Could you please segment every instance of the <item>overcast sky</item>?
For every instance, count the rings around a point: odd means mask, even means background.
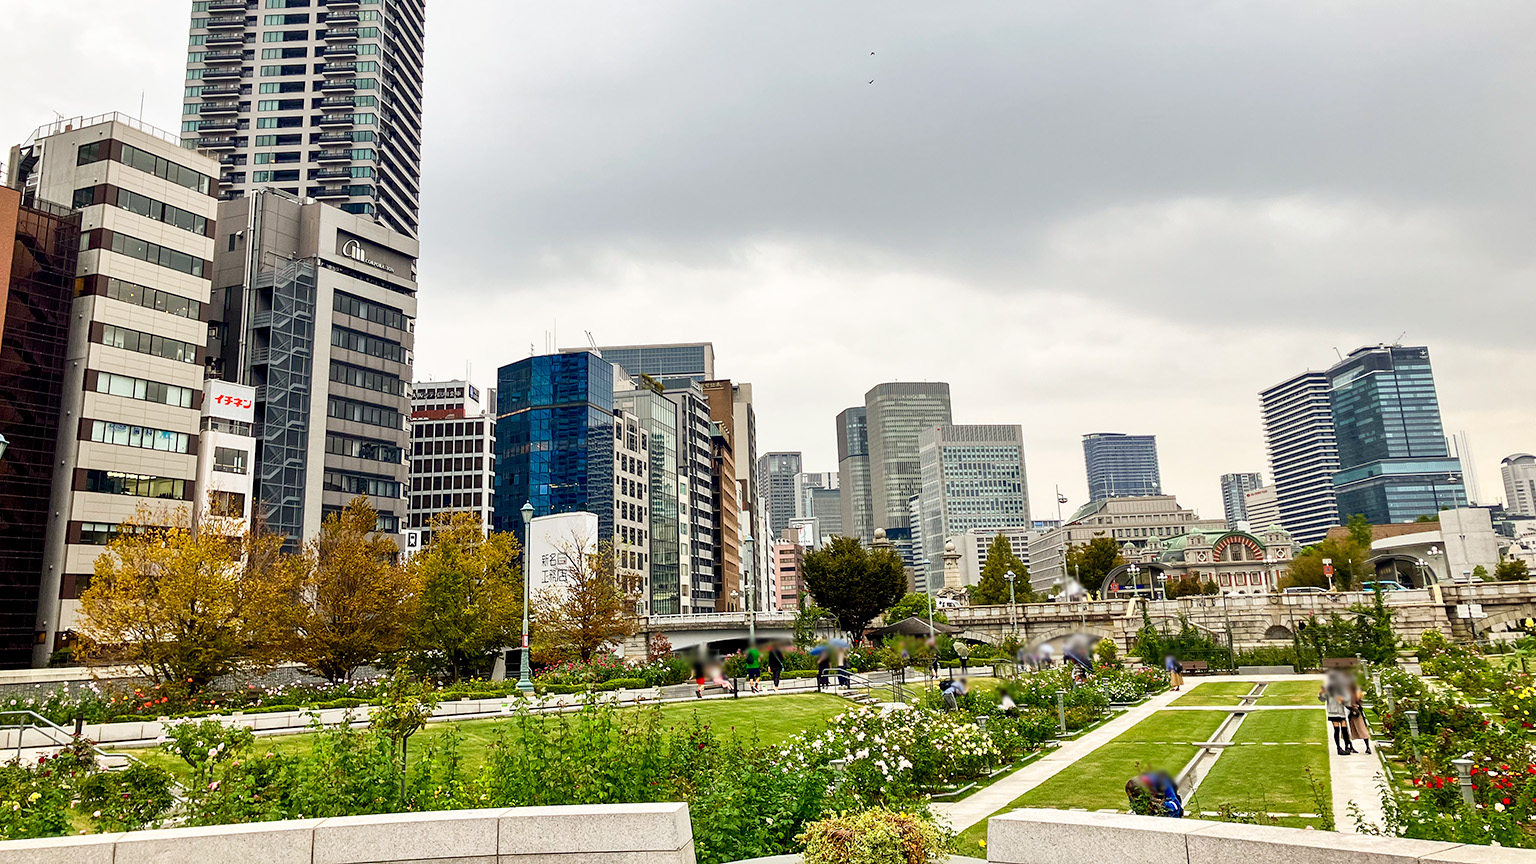
[[[1209,516],[1220,516],[1219,474],[1266,469],[1256,392],[1361,344],[1397,341],[1430,346],[1446,427],[1469,432],[1485,501],[1502,500],[1498,459],[1536,448],[1536,342],[1532,341],[1536,171],[1536,3],[1405,2],[741,2],[433,0],[429,2],[418,376],[494,378],[494,368],[540,350],[557,328],[559,345],[602,344],[713,340],[721,376],[754,383],[760,450],[804,450],[809,470],[835,470],[834,415],[883,380],[948,380],[957,423],[1022,423],[1036,518],[1054,517],[1053,486],[1083,503],[1082,433],[1102,430],[1157,434],[1165,489]],[[178,128],[189,2],[182,0],[7,3],[0,137],[9,145],[52,116],[127,110],[169,130]]]

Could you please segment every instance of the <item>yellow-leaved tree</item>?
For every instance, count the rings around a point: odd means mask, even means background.
[[[122,662],[136,666],[149,678],[198,690],[217,677],[248,667],[268,668],[279,659],[283,619],[294,589],[293,570],[281,551],[282,537],[259,532],[235,535],[210,526],[194,533],[184,510],[152,510],[146,506],[125,522],[97,560],[91,582],[82,594],[79,629],[84,657],[93,663]]]
[[[300,566],[297,594],[288,631],[285,656],[333,682],[345,681],[357,667],[374,662],[403,648],[417,590],[412,574],[397,562],[398,550],[393,540],[376,532],[378,513],[364,496],[357,496],[344,509],[325,518],[320,534],[307,544]]]
[[[560,575],[558,583],[544,588],[534,602],[533,653],[538,661],[548,663],[570,660],[589,661],[635,632],[634,608],[636,599],[625,595],[616,578],[614,549],[606,541],[591,549],[590,544],[577,540],[563,545],[558,553],[562,560],[556,570]]]
[[[491,672],[497,651],[519,644],[522,612],[522,548],[514,535],[506,532],[486,533],[476,513],[457,512],[437,515],[430,521],[431,538],[407,565],[418,593],[407,641],[422,669],[446,683]]]

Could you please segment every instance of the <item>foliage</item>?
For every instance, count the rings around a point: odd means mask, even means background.
[[[79,784],[78,793],[81,810],[90,811],[99,831],[132,831],[156,826],[176,802],[172,791],[174,782],[170,773],[162,768],[131,761],[122,771],[97,771],[86,775]]]
[[[1470,575],[1474,581],[1489,581],[1489,573],[1484,565],[1479,564],[1474,567]]]
[[[563,559],[559,566],[562,576],[560,584],[548,587],[535,601],[534,653],[541,662],[568,660],[589,661],[633,633],[636,627],[631,611],[632,605],[617,581],[615,552],[609,543],[603,541],[592,553],[585,552],[585,544],[568,544],[556,553]]]
[[[227,536],[208,523],[195,533],[188,525],[185,511],[156,512],[142,506],[120,529],[97,559],[91,584],[80,596],[80,634],[86,654],[94,661],[131,663],[157,682],[178,682],[196,691],[218,677],[249,665],[265,666],[275,661],[281,627],[279,610],[289,605],[292,590],[290,569],[278,552],[282,539],[272,535]]]
[[[504,532],[485,533],[475,513],[455,513],[434,517],[430,542],[409,561],[408,570],[420,593],[408,637],[418,669],[450,683],[490,672],[496,650],[516,643],[521,626],[523,594],[522,549],[514,535]]]
[[[1096,665],[1101,669],[1108,670],[1112,669],[1117,670],[1123,668],[1123,662],[1120,658],[1118,646],[1113,638],[1103,638],[1098,641],[1095,647]]]
[[[377,704],[370,712],[370,726],[403,751],[408,739],[426,725],[438,703],[439,697],[431,685],[413,677],[402,669],[394,672],[386,681]]]
[[[810,602],[802,596],[802,603],[795,616],[793,627],[793,643],[797,648],[806,649],[812,647],[820,640],[816,631],[821,621],[830,617],[830,613],[825,609]]]
[[[1323,559],[1331,559],[1333,568],[1332,585],[1338,590],[1350,590],[1363,575],[1371,573],[1367,563],[1369,556],[1369,544],[1362,545],[1352,536],[1344,538],[1326,538],[1318,544],[1307,547],[1294,557],[1279,584],[1280,589],[1303,586],[1329,588],[1329,580],[1324,571]]]
[[[1096,591],[1111,571],[1125,564],[1118,545],[1112,537],[1104,536],[1096,536],[1086,544],[1071,545],[1066,549],[1065,569],[1086,588]]]
[[[804,557],[803,574],[805,586],[817,604],[826,608],[837,620],[839,628],[856,640],[874,619],[901,598],[905,585],[905,573],[901,559],[893,549],[866,550],[855,538],[834,537],[821,549],[808,552]]]
[[[875,808],[853,814],[828,818],[810,824],[797,839],[805,845],[804,864],[927,864],[938,861],[954,849],[953,836],[931,820],[919,815]]]
[[[544,668],[533,679],[540,684],[562,686],[596,685],[615,680],[629,679],[642,681],[642,686],[659,686],[682,683],[690,677],[690,664],[683,658],[668,655],[645,663],[608,656],[595,657],[587,662],[572,660]]]
[[[1221,592],[1215,582],[1209,579],[1202,579],[1197,573],[1185,573],[1177,579],[1167,582],[1164,587],[1167,599],[1174,599],[1187,596],[1216,595]]]
[[[1498,581],[1527,581],[1530,577],[1528,563],[1522,558],[1507,558],[1498,564],[1494,572],[1494,578]]]
[[[398,550],[392,540],[375,532],[378,514],[365,496],[358,496],[341,511],[325,518],[320,535],[307,544],[287,638],[286,656],[332,682],[347,680],[359,666],[373,663],[403,647],[415,593],[410,574],[393,562]]]
[[[1014,584],[1014,602],[1033,602],[1036,598],[1030,582],[1028,567],[1014,554],[1012,546],[1004,535],[998,534],[988,548],[986,561],[977,584],[968,589],[970,605],[1001,605],[1010,601],[1006,573],[1013,572],[1016,577]]]
[[[931,612],[933,621],[948,624],[948,619],[942,610],[933,605],[931,597],[927,594],[914,592],[906,594],[885,612],[884,616],[887,626],[911,617],[928,620]]]

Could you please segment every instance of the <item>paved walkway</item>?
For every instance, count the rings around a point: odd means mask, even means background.
[[[1356,742],[1357,754],[1348,756],[1339,756],[1333,742],[1331,729],[1325,717],[1323,721],[1329,755],[1329,765],[1335,830],[1345,833],[1358,833],[1350,808],[1351,803],[1357,806],[1366,822],[1382,826],[1385,818],[1381,802],[1379,783],[1385,776],[1379,758],[1379,748],[1373,745],[1369,755],[1365,754],[1362,742]]]
[[[959,801],[933,804],[933,811],[949,821],[952,831],[961,832],[986,819],[1024,794],[1123,733],[1147,717],[1164,708],[1206,680],[1223,681],[1266,682],[1297,680],[1321,681],[1320,675],[1291,675],[1215,676],[1186,680],[1186,688],[1181,692],[1166,691],[1133,708],[1111,721],[1065,744],[1034,762]],[[1237,706],[1200,706],[1199,710],[1237,710]],[[1296,706],[1272,706],[1278,708]]]

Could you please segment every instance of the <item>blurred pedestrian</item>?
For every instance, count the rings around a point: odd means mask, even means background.
[[[1347,707],[1349,736],[1352,744],[1353,740],[1362,740],[1365,754],[1370,754],[1370,729],[1363,712],[1363,693],[1358,683],[1352,679],[1350,683],[1352,692],[1350,701]]]
[[[769,648],[767,661],[772,680],[773,688],[777,693],[779,689],[781,676],[785,665],[785,656],[781,646],[774,642]]]
[[[966,693],[966,686],[963,678],[956,678],[942,683],[940,693],[947,711],[958,711],[958,698]]]
[[[954,644],[954,649],[958,659],[962,675],[966,674],[968,670],[968,660],[970,652],[970,646],[964,642],[956,641]]]
[[[1165,656],[1165,669],[1168,673],[1170,677],[1171,688],[1174,692],[1180,690],[1184,682],[1183,675],[1183,668],[1181,663],[1171,652]]]
[[[707,682],[707,673],[704,652],[701,650],[695,654],[693,665],[693,673],[696,685],[696,698],[702,698],[704,689]]]
[[[1318,700],[1324,703],[1326,716],[1333,730],[1333,738],[1337,754],[1341,756],[1354,753],[1346,725],[1348,717],[1348,704],[1352,695],[1349,683],[1344,680],[1343,673],[1336,669],[1330,669],[1319,691]]]
[[[744,657],[744,666],[749,684],[749,691],[754,692],[760,692],[760,683],[762,668],[762,655],[756,646],[749,646]]]

